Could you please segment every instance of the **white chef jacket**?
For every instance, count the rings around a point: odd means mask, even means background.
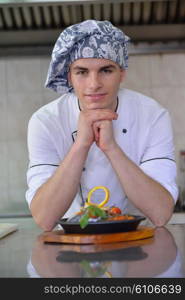
[[[174,152],[173,137],[171,123],[168,111],[153,99],[137,92],[126,89],[120,89],[118,93],[118,105],[117,107],[118,119],[112,121],[115,139],[117,143],[127,156],[147,174],[160,183],[169,191],[175,202],[178,196],[178,190],[176,182],[176,164],[174,160]],[[28,137],[29,165],[27,173],[27,177],[28,189],[26,193],[26,200],[30,206],[33,197],[39,187],[52,175],[68,153],[76,138],[78,120],[80,109],[77,97],[72,93],[68,93],[42,107],[34,113],[29,122],[28,129]],[[105,154],[93,143],[86,159],[80,182],[79,190],[77,194],[65,216],[68,217],[78,210],[85,200],[90,189],[96,186],[105,186],[109,188],[110,192],[110,196],[109,205],[115,205],[121,208],[124,213],[140,213],[127,198],[115,172]],[[102,192],[100,189],[94,197],[103,199]]]

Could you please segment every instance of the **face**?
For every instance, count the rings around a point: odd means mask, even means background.
[[[81,109],[85,110],[96,109],[103,109],[108,108],[114,111],[117,104],[117,95],[120,84],[124,79],[125,71],[119,67],[119,65],[110,60],[105,59],[87,58],[77,60],[71,64],[68,79],[71,85],[73,86],[75,93],[79,100]]]

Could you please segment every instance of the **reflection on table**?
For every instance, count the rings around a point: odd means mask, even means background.
[[[30,277],[45,277],[49,278],[56,277],[71,277],[75,278],[88,277],[110,277],[152,277],[185,277],[182,268],[182,259],[172,235],[165,227],[155,229],[155,234],[153,238],[145,239],[136,241],[96,245],[75,245],[44,243],[41,235],[36,239],[33,247],[31,256],[27,266],[27,271]]]

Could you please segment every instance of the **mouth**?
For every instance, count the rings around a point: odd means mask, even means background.
[[[107,94],[105,93],[99,93],[95,94],[87,94],[84,96],[92,100],[99,100],[104,98]]]

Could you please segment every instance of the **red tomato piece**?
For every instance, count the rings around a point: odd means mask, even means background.
[[[112,207],[111,209],[110,207],[109,214],[112,215],[118,215],[122,213],[120,209],[121,208],[116,207]]]

